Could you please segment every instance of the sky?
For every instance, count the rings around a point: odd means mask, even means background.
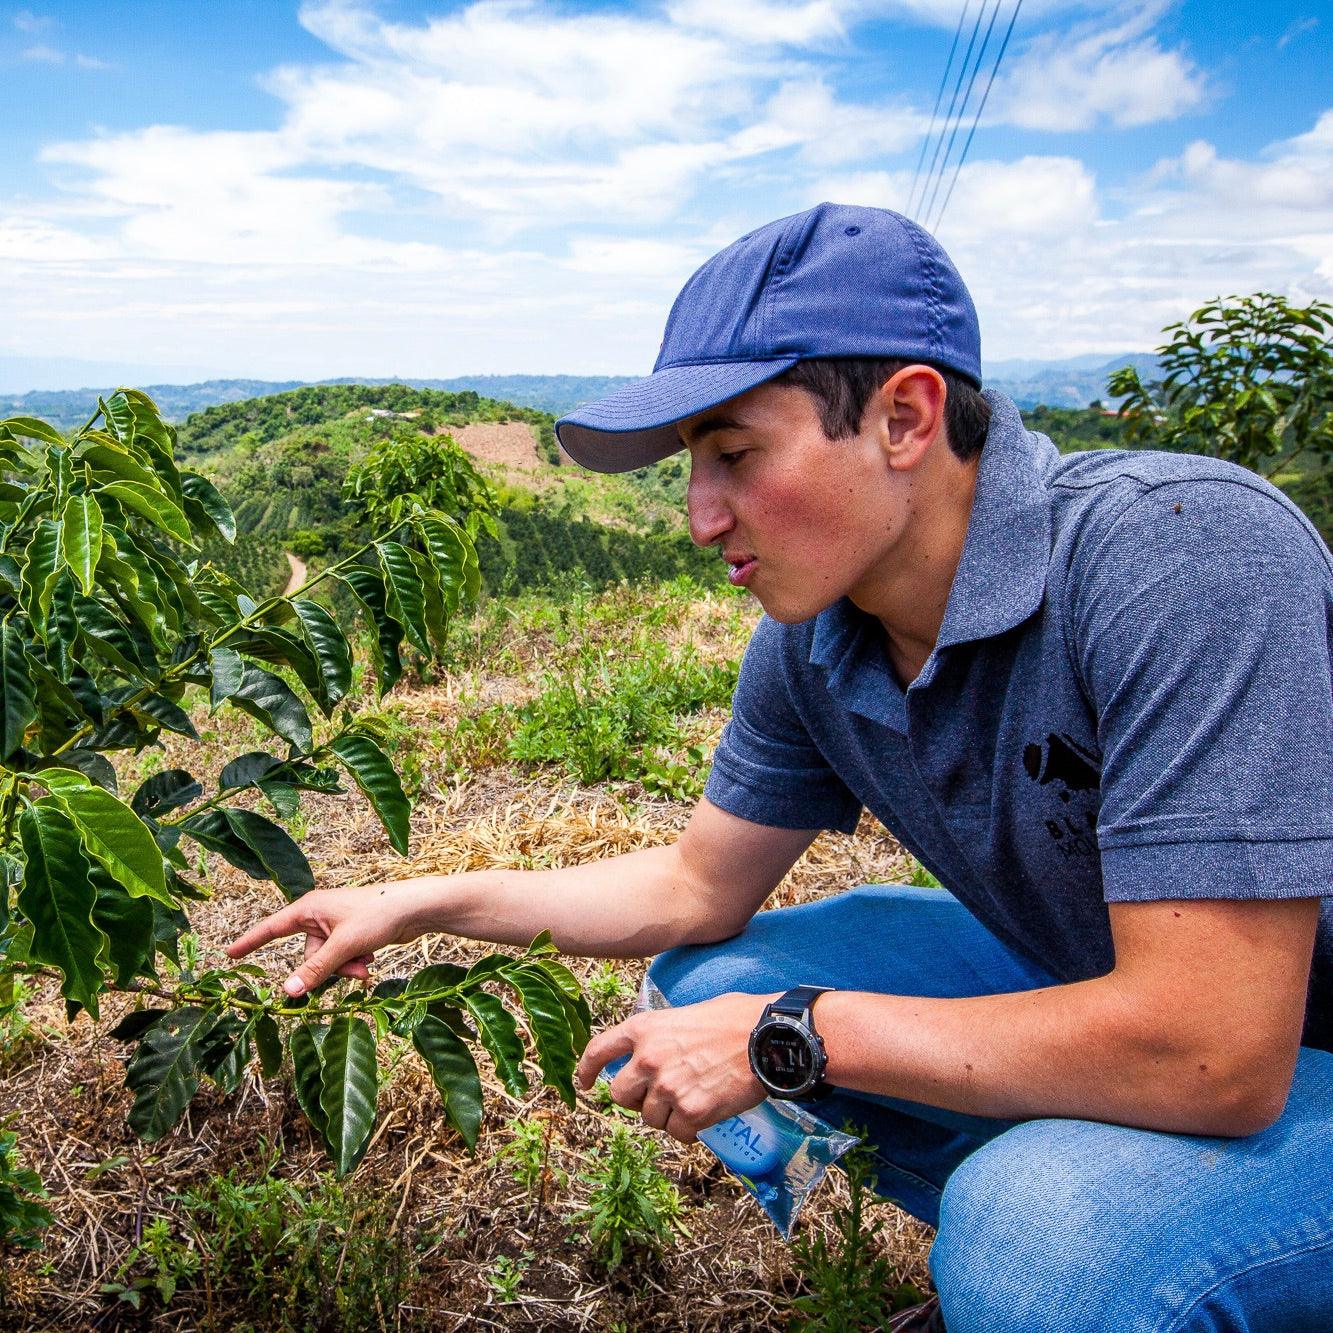
[[[1321,0],[1220,5],[1213,0],[1021,0],[943,0],[661,0],[657,3],[401,0],[72,0],[8,8],[0,1],[0,358],[74,358],[258,378],[506,373],[648,373],[675,292],[706,257],[754,226],[828,199],[907,211],[933,228],[974,291],[987,361],[1150,349],[1165,326],[1215,296],[1272,289],[1296,299],[1333,299],[1333,14]],[[954,91],[965,112],[945,119]]]

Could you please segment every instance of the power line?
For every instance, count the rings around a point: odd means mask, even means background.
[[[927,133],[923,138],[909,193],[906,212],[910,215],[928,145],[933,136],[936,120],[943,94],[952,66],[971,0],[964,0],[944,71],[941,77],[932,111]]]
[[[959,72],[945,117],[940,129],[939,135],[924,182],[928,182],[935,174],[948,123],[953,118],[957,101],[980,27],[988,5],[988,0],[982,0]],[[921,203],[924,203],[926,184],[923,184]],[[997,8],[1000,0],[996,0]]]
[[[929,200],[924,209],[927,216],[933,211],[940,186],[948,169],[948,163],[980,69],[999,14],[1001,0],[996,0],[995,7],[992,12],[985,36],[968,80],[967,89],[948,140],[948,144],[938,173],[932,186]]]
[[[953,177],[933,224],[929,229],[933,231],[937,231],[947,209],[967,155],[1001,63],[1003,59],[1024,0],[1016,0],[1015,6],[969,132],[956,166]]]

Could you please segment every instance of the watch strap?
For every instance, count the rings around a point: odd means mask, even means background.
[[[818,997],[834,988],[809,985],[799,985],[790,989],[767,1006],[766,1013],[774,1013],[797,1018],[811,1024],[810,1011]]]

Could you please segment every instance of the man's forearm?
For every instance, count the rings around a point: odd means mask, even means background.
[[[1234,1050],[1226,1049],[1224,1021],[1213,1043],[1165,1036],[1168,1024],[1139,1021],[1111,976],[1015,994],[943,1000],[835,991],[820,998],[815,1017],[829,1054],[828,1080],[837,1085],[980,1115],[1016,1119],[1055,1117],[1089,1119],[1172,1132],[1228,1136],[1255,1132],[1279,1113],[1266,1090],[1256,1090]]]
[[[679,944],[717,938],[709,929],[709,907],[690,883],[673,845],[634,852],[583,866],[542,871],[486,870],[450,876],[429,876],[410,881],[412,925],[420,933],[439,931],[500,944],[524,946],[542,931],[549,929],[558,948],[566,954],[602,957],[647,957]]]

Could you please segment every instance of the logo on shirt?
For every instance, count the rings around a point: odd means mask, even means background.
[[[1041,786],[1054,788],[1064,806],[1070,804],[1078,793],[1098,791],[1100,784],[1100,767],[1097,757],[1066,733],[1050,733],[1044,742],[1028,744],[1023,751],[1023,766],[1029,777]],[[1094,855],[1098,852],[1095,809],[1084,809],[1081,819],[1074,813],[1063,814],[1057,819],[1049,818],[1044,821],[1047,833],[1065,858]]]

